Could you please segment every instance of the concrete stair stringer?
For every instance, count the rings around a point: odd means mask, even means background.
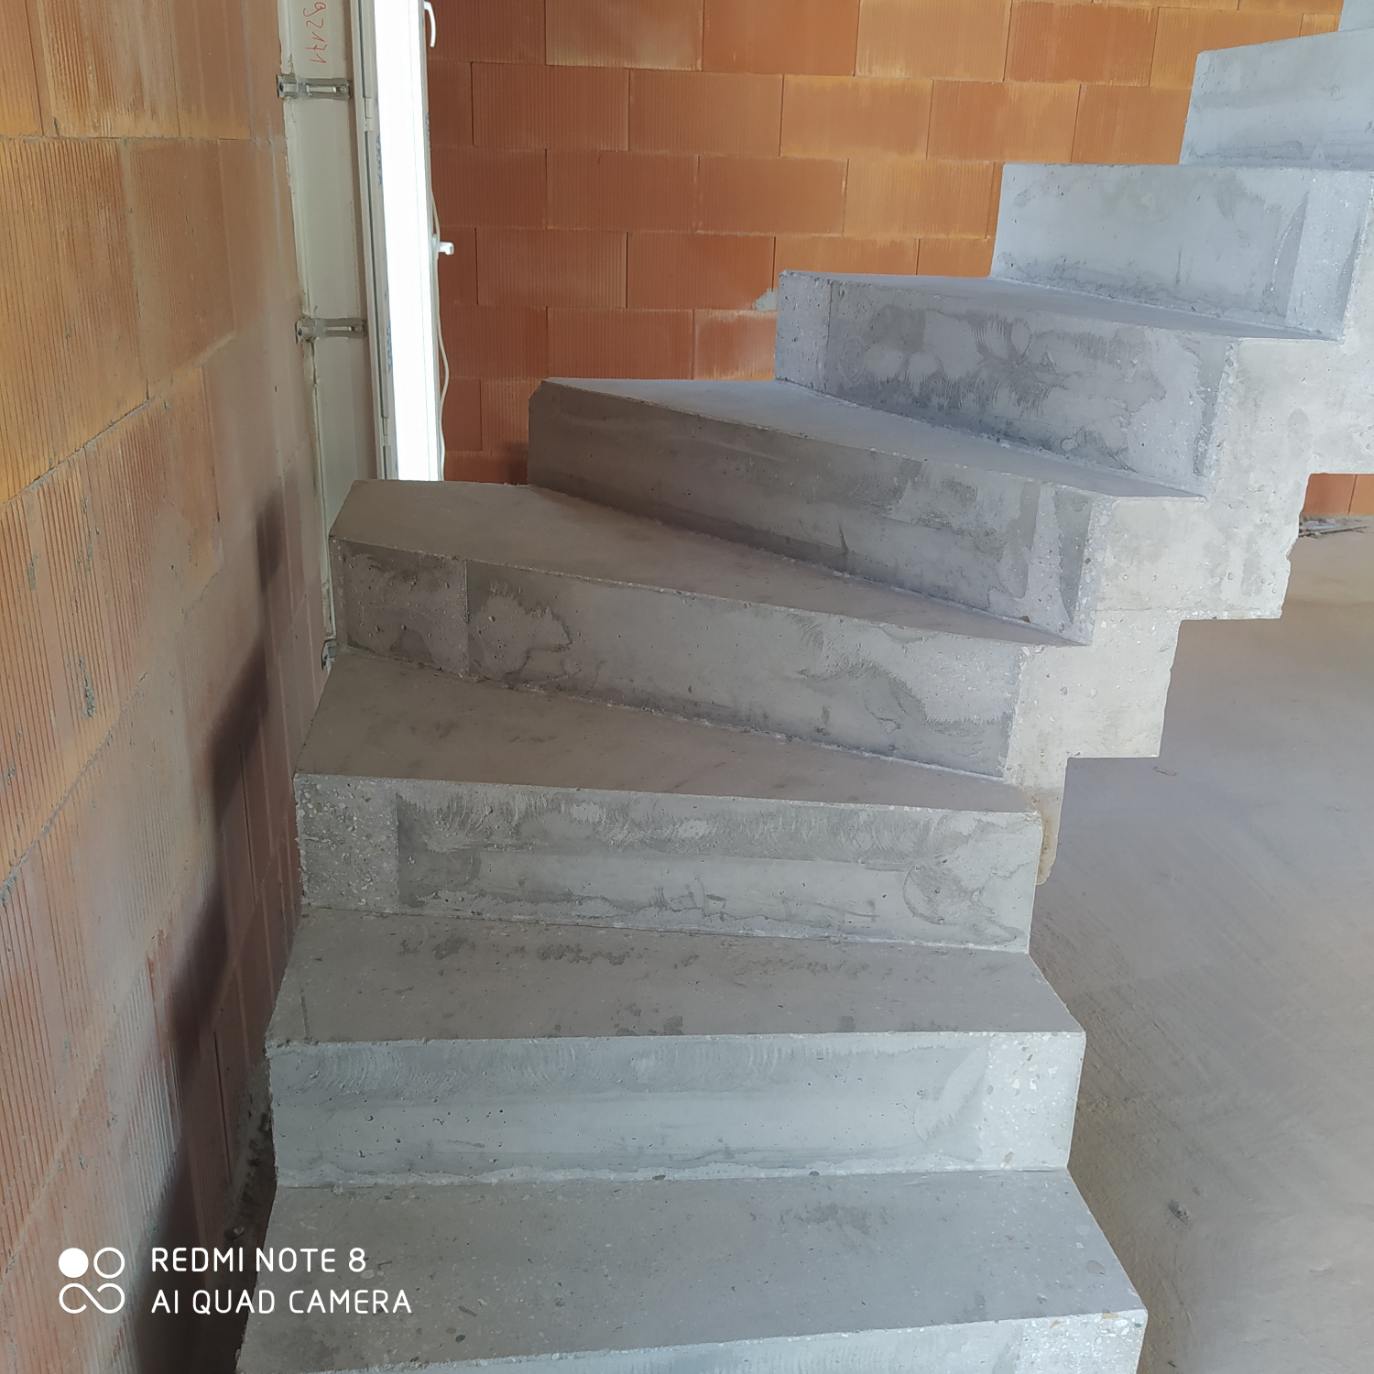
[[[1355,257],[1340,338],[1235,336],[1208,389],[1206,423],[1191,429],[1206,449],[1197,474],[1204,479],[1196,503],[1171,503],[1166,513],[1146,501],[1123,505],[1104,544],[1090,644],[1086,653],[1037,660],[1038,691],[1023,688],[1006,775],[1031,793],[1047,818],[1045,868],[1053,859],[1065,762],[1072,757],[1157,753],[1177,628],[1184,618],[1275,617],[1281,610],[1305,483],[1312,471],[1368,471],[1374,464],[1374,425],[1365,417],[1366,379],[1374,362],[1367,321],[1374,319],[1374,264],[1366,249]],[[909,284],[882,286],[879,278],[799,280],[791,296],[802,313],[828,312],[829,290],[902,294]],[[876,399],[862,387],[850,388],[825,371],[824,359],[813,359],[793,373],[847,399]],[[980,299],[976,283],[934,285],[934,298]],[[1038,341],[1048,354],[1062,334],[1052,322],[1040,336],[1029,332],[1021,342],[1028,354]],[[779,355],[804,356],[806,350],[783,340]],[[887,392],[885,403],[898,406],[904,393]],[[1020,301],[1034,300],[1035,286],[1025,284]],[[1105,300],[1092,313],[1116,310],[1117,303]],[[1157,567],[1171,570],[1159,583],[1149,573]],[[1062,304],[1062,292],[1047,297]]]

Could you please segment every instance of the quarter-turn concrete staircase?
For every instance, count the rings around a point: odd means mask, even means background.
[[[245,1374],[393,1369],[795,1374],[1123,1374],[1137,1364],[1145,1313],[1066,1174],[1082,1036],[1025,953],[1036,875],[1048,861],[1068,757],[1154,752],[1181,619],[1278,614],[1307,473],[1373,469],[1370,221],[1374,186],[1374,29],[1204,56],[1180,167],[1008,167],[992,279],[785,276],[775,383],[549,381],[533,401],[530,488],[360,484],[332,532],[344,642],[298,770],[305,919],[270,1037],[278,1178],[271,1243],[365,1248],[369,1272],[323,1284],[405,1292],[411,1313],[255,1317],[241,1359]]]

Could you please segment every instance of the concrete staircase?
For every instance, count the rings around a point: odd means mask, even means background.
[[[1203,56],[1180,167],[1008,167],[992,280],[785,276],[775,383],[549,381],[532,405],[531,487],[358,485],[332,532],[344,642],[298,769],[305,919],[269,1044],[279,1183],[270,1244],[365,1249],[366,1275],[264,1275],[278,1308],[249,1324],[243,1374],[327,1374],[398,1369],[791,1374],[1124,1374],[1137,1365],[1145,1313],[1066,1174],[1082,1036],[1025,953],[1035,881],[1051,855],[1067,758],[1155,752],[1179,622],[1190,617],[1277,615],[1307,474],[1374,469],[1371,380],[1374,28]],[[311,1287],[405,1291],[410,1313],[291,1313],[286,1294]]]

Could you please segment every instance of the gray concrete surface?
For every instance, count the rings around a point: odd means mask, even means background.
[[[495,1184],[438,1188],[284,1189],[278,1196],[268,1243],[366,1245],[371,1268],[359,1286],[404,1287],[415,1311],[398,1321],[333,1314],[295,1318],[285,1310],[251,1323],[240,1366],[244,1374],[289,1374],[421,1367],[435,1374],[460,1374],[493,1359],[524,1374],[555,1374],[570,1369],[601,1374],[1004,1374],[1129,1374],[1135,1367],[1144,1313],[1067,1176],[1050,1171],[654,1183]],[[300,1287],[299,1276],[275,1277],[267,1285],[280,1292]]]
[[[1064,458],[1194,491],[1206,490],[1215,468],[1211,433],[1242,347],[1261,352],[1302,335],[1271,326],[1224,321],[1194,313],[993,278],[975,279],[826,275],[799,284],[800,273],[782,275],[780,313],[790,324],[778,334],[777,375],[846,400],[1015,443],[1042,447]]]
[[[1235,319],[1248,320],[1336,336],[1344,325],[1354,261],[1368,222],[1374,178],[1367,173],[1294,168],[1235,167],[1206,165],[1089,167],[1011,165],[1004,169],[993,272],[996,276]]]
[[[400,663],[348,653],[334,666],[298,765],[297,792],[305,899],[316,906],[587,921],[603,924],[798,936],[823,935],[1024,949],[1043,829],[1023,793],[991,780],[561,697],[522,693]]]
[[[1102,596],[1087,653],[1042,653],[1022,680],[1011,747],[1001,774],[1029,791],[1046,818],[1046,868],[1057,841],[1063,770],[1068,757],[1144,756],[1156,753],[1178,620],[1210,616],[1265,616],[1279,610],[1306,473],[1374,470],[1374,429],[1367,417],[1374,320],[1374,261],[1366,218],[1353,264],[1349,250],[1314,258],[1313,272],[1330,274],[1325,293],[1349,283],[1349,301],[1339,339],[1020,281],[783,274],[777,363],[779,376],[844,400],[1017,443],[1037,444],[1077,462],[1136,473],[1205,493],[1207,500],[1159,514],[1144,500],[1122,510],[1106,556],[1125,591]],[[1236,270],[1261,277],[1274,267],[1273,238],[1238,233],[1223,251],[1258,258]],[[1102,246],[1101,265],[1138,254],[1133,238],[1117,234]],[[1119,173],[1110,168],[1068,173],[1072,185],[1111,187]],[[1177,567],[1154,585],[1156,569]],[[1332,36],[1358,45],[1360,33]]]
[[[466,672],[479,678],[560,692],[993,776],[1001,775],[1009,753],[1024,669],[1041,650],[1062,646],[1060,638],[1032,627],[740,545],[530,487],[355,483],[333,532],[346,642],[413,658],[420,650],[415,628],[448,618],[467,627]],[[454,571],[442,588],[413,571],[416,557],[450,559]],[[371,626],[387,626],[387,642],[379,647]]]
[[[1092,645],[1079,644],[1024,624],[539,489],[375,482],[356,484],[336,524],[334,538],[341,638],[348,644],[440,667],[453,659],[453,630],[432,662],[417,626],[432,626],[445,615],[466,627],[466,673],[502,682],[1004,779],[1023,787],[1040,811],[1052,842],[1066,760],[1076,754],[1106,757],[1151,755],[1157,746],[1179,615],[1172,608],[1106,612],[1095,619]],[[1122,511],[1122,543],[1098,555],[1111,568],[1127,565],[1140,542]],[[450,559],[454,570],[441,587],[432,570],[435,559]],[[1153,528],[1164,530],[1174,501],[1166,500]]]
[[[1345,0],[1341,32],[1203,53],[1199,57],[1182,150],[1184,163],[1204,161],[1374,169],[1374,85],[1368,78],[1374,66],[1374,28],[1360,0]]]
[[[1340,30],[1345,31],[1361,29],[1374,29],[1374,0],[1344,0],[1340,17]]]
[[[1194,499],[1124,475],[1089,469],[1045,453],[858,406],[785,382],[559,381],[544,382],[531,403],[530,480],[538,485],[950,601],[1080,639],[1090,638],[1112,523],[1123,505]]]
[[[1026,955],[854,942],[768,938],[403,915],[379,916],[315,910],[303,922],[268,1040],[279,1180],[283,1186],[591,1177],[661,1179],[966,1169],[1052,1169],[1066,1166],[1082,1053],[1081,1034]]]
[[[1374,537],[1374,532],[1299,541],[1288,605],[1278,623],[1189,625],[1183,630],[1160,759],[1135,763],[1078,762],[1071,771],[1059,863],[1037,899],[1032,951],[1087,1032],[1088,1050],[1071,1169],[1152,1313],[1142,1374],[1363,1374],[1370,1368],[1374,1261],[1374,852]]]

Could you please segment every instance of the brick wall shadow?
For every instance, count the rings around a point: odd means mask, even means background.
[[[260,912],[242,909],[243,875],[232,870],[236,860],[230,846],[220,843],[207,896],[191,922],[190,954],[175,972],[167,1000],[164,1038],[170,1052],[173,1107],[178,1130],[175,1163],[147,1244],[162,1246],[244,1246],[251,1254],[270,1209],[273,1173],[263,1093],[249,1093],[246,1074],[235,1112],[204,1121],[207,1084],[220,1084],[233,1070],[223,1060],[216,1028],[246,924]],[[279,490],[261,510],[255,525],[260,632],[244,650],[241,667],[227,691],[207,744],[209,784],[217,835],[226,833],[234,806],[240,805],[244,762],[254,752],[273,701],[269,632],[273,594],[285,574],[286,546],[285,508]],[[139,1374],[232,1374],[245,1319],[236,1315],[197,1315],[191,1308],[190,1293],[197,1288],[217,1290],[222,1302],[254,1287],[254,1275],[144,1274],[129,1300],[136,1315],[131,1334]],[[149,1312],[157,1289],[181,1295],[177,1316]],[[283,897],[295,911],[294,888]],[[280,843],[293,843],[293,834],[278,836]],[[222,1141],[206,1139],[218,1131]]]

